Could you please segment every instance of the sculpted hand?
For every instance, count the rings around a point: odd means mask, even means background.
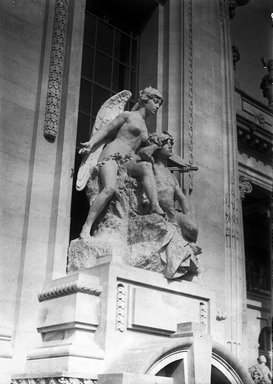
[[[90,153],[92,149],[93,145],[94,144],[90,141],[87,142],[81,143],[80,143],[83,147],[83,148],[79,150],[79,154],[85,155],[86,154]]]
[[[183,166],[182,171],[184,173],[186,173],[192,171],[197,171],[198,169],[199,168],[191,165],[186,164],[188,165]]]
[[[194,253],[194,255],[198,255],[202,253],[202,249],[198,246],[193,244],[190,244],[190,246],[192,249]]]

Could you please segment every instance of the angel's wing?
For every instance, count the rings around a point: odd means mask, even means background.
[[[97,131],[110,122],[115,119],[118,115],[124,111],[125,105],[132,95],[130,91],[124,90],[109,98],[101,107],[98,112],[96,118],[93,128],[92,132],[91,137],[94,136]],[[80,191],[84,189],[90,176],[90,172],[96,165],[98,161],[100,155],[105,144],[105,141],[102,141],[99,146],[94,146],[89,154],[84,157],[80,166],[77,177],[76,185],[76,189]]]

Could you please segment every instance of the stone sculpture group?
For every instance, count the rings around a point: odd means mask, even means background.
[[[131,92],[124,90],[113,96],[104,103],[98,112],[90,140],[82,144],[81,152],[83,159],[78,174],[76,187],[78,191],[85,189],[90,205],[89,212],[78,239],[74,240],[70,243],[68,258],[68,267],[70,271],[93,266],[99,258],[110,257],[117,261],[137,267],[163,273],[166,278],[171,279],[198,274],[198,256],[202,251],[196,244],[198,229],[191,215],[186,197],[182,191],[177,180],[168,167],[171,164],[176,166],[182,173],[197,169],[186,164],[183,159],[172,153],[174,139],[167,131],[149,134],[146,124],[146,119],[157,112],[163,101],[159,91],[149,86],[140,92],[139,99],[131,111],[124,111],[125,104],[131,96]],[[176,210],[176,201],[180,208]]]

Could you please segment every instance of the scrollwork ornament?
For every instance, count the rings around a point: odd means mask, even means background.
[[[44,131],[44,135],[47,140],[51,142],[55,141],[57,135],[59,122],[61,103],[61,98],[65,52],[66,32],[67,27],[68,5],[69,0],[56,0],[54,21],[53,28],[52,45],[51,49],[49,73],[45,118]]]
[[[117,290],[116,309],[116,330],[120,332],[124,332],[125,330],[126,309],[126,289],[124,285],[125,284],[119,283],[117,286]]]
[[[207,307],[206,303],[202,302],[200,302],[200,322],[201,324],[205,324],[206,326],[207,322],[207,315],[208,317],[207,311]]]

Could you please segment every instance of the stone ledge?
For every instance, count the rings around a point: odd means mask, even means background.
[[[87,281],[76,281],[61,285],[42,291],[38,296],[38,298],[40,302],[54,298],[71,294],[76,293],[83,293],[91,295],[98,296],[101,294],[102,290],[103,289],[99,286],[95,286],[94,284],[86,282]]]
[[[43,373],[45,374],[39,374],[39,376],[35,375],[35,377],[31,377],[28,375],[18,375],[14,376],[11,380],[11,384],[97,384],[97,379],[83,378],[77,374],[78,375],[66,375],[65,373],[61,375],[59,374],[55,375],[50,375]]]

